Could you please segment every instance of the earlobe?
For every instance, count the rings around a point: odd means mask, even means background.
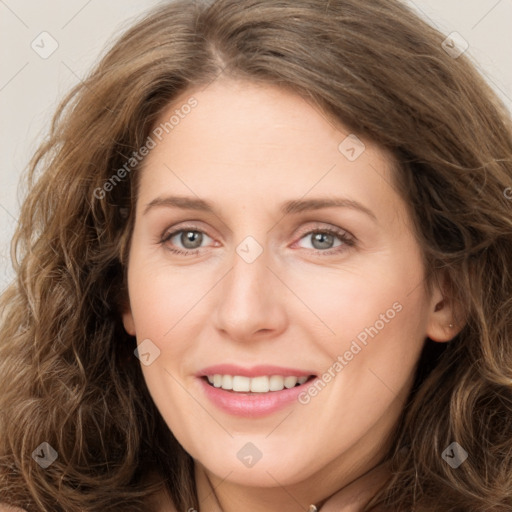
[[[455,336],[453,326],[453,320],[448,308],[445,303],[445,299],[443,299],[435,305],[431,313],[426,334],[432,341],[439,342],[448,342]]]
[[[433,341],[443,343],[451,340],[461,331],[462,327],[455,321],[458,317],[456,309],[452,301],[442,295],[438,288],[433,294],[430,306],[430,313],[428,321],[426,335]]]
[[[130,335],[135,336],[136,334],[135,325],[132,313],[130,308],[129,308],[122,313],[122,320],[125,331]]]

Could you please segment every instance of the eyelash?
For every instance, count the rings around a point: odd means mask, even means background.
[[[316,228],[301,234],[299,240],[309,235],[318,234],[318,233],[332,235],[338,238],[342,243],[342,245],[329,249],[323,250],[311,249],[313,253],[325,256],[341,253],[349,247],[353,247],[355,244],[355,239],[345,231],[333,228]],[[169,233],[164,233],[159,243],[164,246],[171,239],[176,235],[180,233],[189,231],[202,233],[208,236],[204,231],[195,226],[186,226]],[[167,246],[167,250],[178,255],[189,256],[198,255],[201,249],[183,250]]]

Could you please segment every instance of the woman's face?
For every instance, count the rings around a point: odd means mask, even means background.
[[[158,132],[142,170],[128,270],[130,309],[122,315],[126,330],[137,337],[143,374],[157,407],[181,445],[212,474],[235,483],[260,486],[291,485],[304,481],[324,483],[381,459],[411,385],[415,367],[426,336],[441,342],[450,338],[445,326],[450,320],[434,307],[443,298],[438,289],[427,296],[420,249],[414,237],[405,204],[391,185],[391,157],[364,138],[364,148],[345,128],[332,126],[321,113],[297,95],[275,87],[219,79],[201,91],[188,91],[159,119],[163,124],[179,111],[179,121]],[[194,108],[181,108],[192,95],[196,101]]]

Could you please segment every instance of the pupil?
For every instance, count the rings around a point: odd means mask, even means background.
[[[198,248],[201,244],[202,238],[202,234],[198,232],[194,231],[187,231],[189,232],[184,232],[181,237],[181,241],[183,244],[185,248],[192,249]],[[194,242],[198,242],[196,241],[199,240],[198,244],[194,245]]]
[[[330,248],[331,245],[333,241],[333,235],[328,234],[324,233],[315,233],[313,239],[313,245],[315,248],[319,248],[323,249]],[[320,246],[318,247],[314,244],[318,242]]]

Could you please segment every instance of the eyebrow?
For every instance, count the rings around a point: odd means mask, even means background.
[[[327,198],[290,200],[282,204],[281,209],[281,213],[285,215],[301,213],[301,212],[336,207],[348,208],[360,211],[376,221],[378,221],[374,213],[364,205],[354,200],[347,198],[337,197],[339,198]],[[157,197],[147,204],[144,210],[143,215],[147,214],[150,210],[156,207],[172,207],[206,212],[211,213],[215,213],[213,205],[209,202],[202,199],[184,196],[168,196],[164,197]]]

